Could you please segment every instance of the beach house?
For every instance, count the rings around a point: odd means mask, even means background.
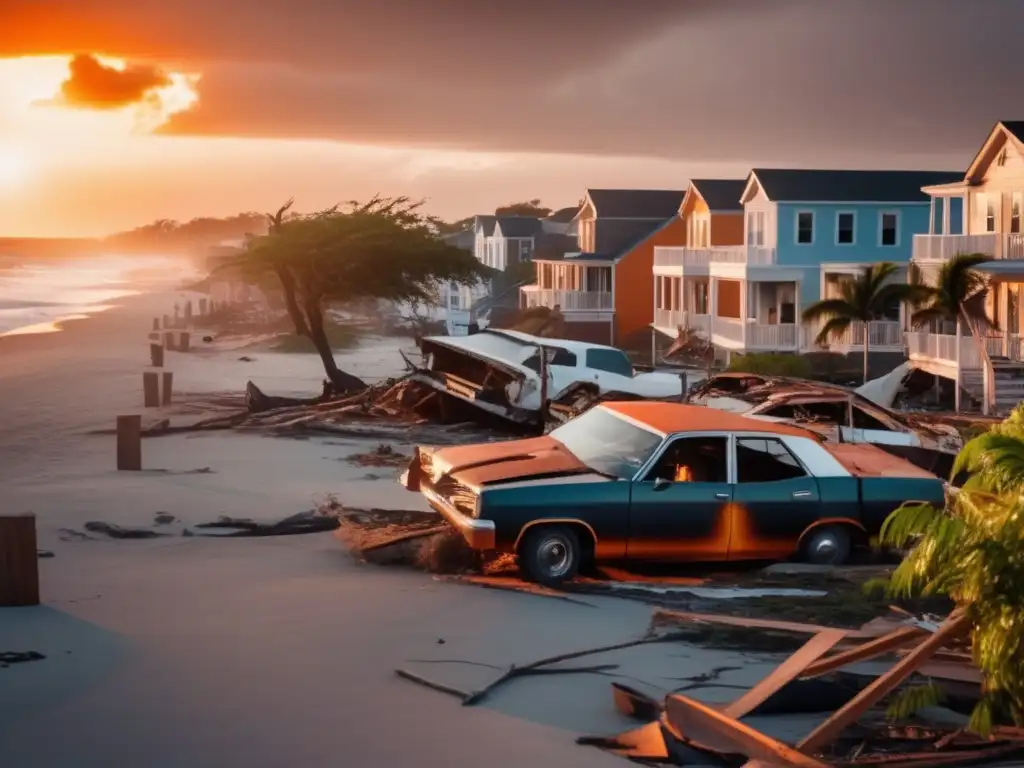
[[[658,246],[684,242],[684,223],[678,214],[685,192],[670,190],[589,189],[575,218],[576,249],[560,255],[535,254],[536,283],[520,288],[520,305],[525,309],[544,307],[562,312],[566,338],[605,344],[623,344],[636,333],[648,333],[654,318],[653,277],[654,250]]]
[[[800,320],[802,310],[823,298],[837,296],[842,282],[856,276],[867,265],[884,261],[909,265],[913,235],[929,231],[932,207],[923,187],[955,181],[963,174],[937,171],[867,171],[784,169],[753,169],[743,185],[738,201],[742,210],[743,236],[740,246],[700,240],[702,248],[694,249],[691,242],[682,253],[659,251],[657,270],[664,272],[668,261],[681,259],[683,276],[694,270],[707,271],[707,298],[682,290],[677,304],[672,290],[659,298],[658,309],[673,308],[682,315],[662,318],[668,322],[655,327],[672,334],[671,321],[680,319],[728,353],[762,351],[805,352],[817,349],[814,340],[818,329],[806,327]],[[877,352],[903,352],[904,307],[893,306],[889,314],[869,327],[869,348]],[[825,348],[842,353],[863,352],[864,329],[854,327],[844,338],[831,340]]]
[[[986,412],[1009,410],[1024,398],[1024,357],[1019,346],[1024,327],[1020,309],[1024,279],[1024,230],[1021,213],[1024,206],[1024,121],[1002,121],[993,127],[967,170],[949,183],[935,183],[922,189],[931,199],[928,230],[913,237],[912,257],[927,282],[935,280],[942,265],[958,254],[983,254],[992,258],[975,269],[988,279],[989,290],[984,302],[987,316],[995,321],[999,330],[986,330],[965,313],[958,327],[912,329],[907,335],[908,353],[913,364],[936,375],[959,381],[963,389],[980,401]]]

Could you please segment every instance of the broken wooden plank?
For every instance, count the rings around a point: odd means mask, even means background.
[[[926,631],[916,627],[901,627],[881,637],[866,642],[861,645],[810,664],[803,672],[803,677],[816,677],[854,663],[876,658],[926,636]]]
[[[799,634],[815,634],[837,628],[818,625],[739,616],[694,613],[664,609],[656,609],[653,615],[653,621],[664,620],[686,623],[709,623],[742,628],[774,630]],[[856,640],[868,640],[874,638],[876,635],[857,630],[845,630],[847,639]]]
[[[576,743],[582,745],[595,746],[609,751],[620,756],[635,760],[644,760],[660,762],[669,760],[669,753],[660,723],[656,721],[640,727],[617,735],[613,737],[597,737],[585,736],[577,738]]]
[[[657,720],[661,715],[663,708],[662,703],[631,687],[617,682],[612,682],[614,706],[623,715],[646,722]]]
[[[817,633],[770,674],[740,697],[725,707],[721,712],[728,717],[738,719],[750,713],[784,686],[801,675],[807,667],[833,648],[846,637],[846,630],[834,629]]]
[[[674,693],[666,699],[666,714],[674,729],[687,740],[702,748],[728,754],[741,754],[752,760],[759,760],[785,768],[828,768],[827,764],[821,762],[734,719],[699,702]]]
[[[834,740],[844,729],[859,719],[865,712],[909,678],[931,655],[945,644],[968,631],[970,618],[964,613],[956,610],[940,627],[938,631],[928,636],[908,655],[895,664],[889,671],[875,680],[798,744],[797,748],[806,752],[817,751]]]

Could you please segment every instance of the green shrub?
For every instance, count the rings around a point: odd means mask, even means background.
[[[806,378],[810,378],[813,372],[809,361],[799,355],[776,353],[752,353],[733,357],[727,370],[737,372]]]

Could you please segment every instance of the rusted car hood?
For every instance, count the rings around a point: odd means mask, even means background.
[[[489,484],[507,482],[523,479],[585,473],[591,471],[557,441],[547,436],[537,438],[453,447],[436,450],[418,447],[410,465],[407,487],[415,489],[418,485],[418,478],[427,473],[432,484],[447,475],[474,489]]]

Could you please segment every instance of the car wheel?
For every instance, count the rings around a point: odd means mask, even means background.
[[[554,525],[541,525],[533,528],[526,533],[519,547],[518,558],[520,569],[527,580],[548,586],[557,586],[574,577],[578,570],[581,558],[581,547],[578,537],[574,531],[567,527]]]
[[[849,532],[841,526],[824,526],[810,532],[803,543],[801,551],[803,560],[809,563],[821,565],[841,565],[848,559],[851,549],[851,538]]]

